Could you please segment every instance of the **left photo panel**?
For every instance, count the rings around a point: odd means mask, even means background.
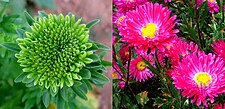
[[[0,84],[0,109],[108,109],[112,108],[111,58],[111,22],[112,4],[110,0],[105,1],[99,0],[15,0],[0,0]]]

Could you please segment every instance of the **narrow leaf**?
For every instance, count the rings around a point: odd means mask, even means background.
[[[79,74],[82,78],[83,79],[90,79],[91,77],[91,72],[87,69],[84,68],[80,70],[82,71],[79,72]]]
[[[98,72],[93,71],[91,74],[93,75],[91,75],[92,77],[93,78],[99,81],[109,83],[109,79],[104,75]]]
[[[17,34],[20,36],[22,36],[20,37],[24,39],[25,37],[26,39],[25,30],[19,28],[17,29],[16,30]]]
[[[45,107],[47,108],[49,104],[50,100],[50,94],[51,93],[47,92],[42,96],[42,100]]]
[[[1,46],[7,49],[15,52],[19,52],[20,50],[20,48],[17,44],[13,43],[0,43],[0,47]]]
[[[71,87],[74,92],[81,98],[87,100],[87,97],[85,93],[78,87],[75,87],[73,86]]]
[[[38,11],[38,15],[43,18],[45,17],[48,18],[48,16],[45,12],[41,11]]]
[[[100,22],[100,20],[98,19],[94,19],[96,20],[93,20],[86,25],[87,28],[91,28],[92,27],[96,24]]]
[[[23,72],[24,73],[22,73],[13,81],[16,83],[18,83],[22,81],[27,75],[27,74]]]
[[[92,62],[96,62],[100,61],[99,55],[98,57],[96,54],[92,54],[87,57],[90,58],[94,61]]]
[[[110,50],[110,48],[109,47],[97,42],[94,42],[94,44],[92,44],[97,46],[99,50]]]
[[[29,13],[25,11],[24,13],[27,21],[29,25],[33,25],[33,24],[35,21]]]

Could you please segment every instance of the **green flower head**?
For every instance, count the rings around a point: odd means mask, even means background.
[[[93,61],[89,56],[93,54],[93,51],[87,49],[92,48],[92,43],[89,42],[89,28],[87,28],[85,24],[81,24],[81,18],[75,21],[75,17],[70,15],[64,16],[61,14],[58,16],[50,14],[45,17],[41,17],[31,26],[31,30],[26,32],[26,38],[22,39],[17,39],[18,45],[20,46],[21,50],[16,56],[21,67],[23,67],[23,75],[26,75],[23,82],[28,83],[35,85],[43,86],[47,89],[51,89],[55,94],[59,88],[63,88],[65,86],[72,87],[75,81],[82,80],[82,76],[79,73],[82,69],[84,67],[88,64],[92,63]]]

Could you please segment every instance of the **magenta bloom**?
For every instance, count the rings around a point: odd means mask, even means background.
[[[171,16],[170,18],[171,11],[167,7],[163,7],[162,5],[157,3],[155,4],[148,2],[140,6],[135,10],[127,12],[126,17],[123,22],[121,28],[119,28],[120,32],[120,35],[124,37],[120,39],[130,44],[135,47],[135,49],[139,51],[138,53],[145,53],[150,48],[152,53],[154,53],[156,47],[162,51],[165,51],[166,46],[170,44],[171,42],[175,42],[173,37],[176,37],[176,33],[180,32],[179,31],[178,29],[173,29],[176,23],[176,15]]]
[[[114,12],[113,15],[113,20],[112,18],[113,22],[113,25],[117,27],[121,26],[121,22],[125,19],[125,14]]]
[[[220,9],[217,3],[216,4],[216,0],[207,0],[209,9],[209,12],[213,14],[213,13],[218,12],[219,12],[219,8]],[[197,4],[196,2],[197,6],[197,10],[199,8],[204,1],[207,1],[205,0],[197,0]]]
[[[143,61],[141,56],[137,56],[136,58],[131,61],[130,66],[130,75],[132,75],[135,79],[136,77],[136,81],[140,81],[141,82],[147,80],[149,78],[153,77],[154,74],[147,68],[147,64]],[[143,55],[143,57],[151,63],[153,62],[151,55]]]
[[[164,2],[171,2],[171,0],[164,0]]]
[[[179,42],[173,44],[170,48],[168,57],[172,60],[171,61],[170,63],[174,66],[171,67],[176,66],[177,66],[178,62],[180,61],[182,57],[187,56],[189,54],[196,53],[198,50],[199,52],[198,45],[192,42],[189,43],[185,42],[184,42],[180,40],[181,41],[177,41]]]
[[[225,60],[225,41],[221,40],[218,41],[211,45],[214,49],[213,52],[224,60]]]
[[[126,63],[129,59],[130,55],[129,50],[129,46],[123,45],[122,45],[120,50],[119,51],[119,55],[120,53],[121,60],[125,66]]]
[[[209,12],[213,14],[213,13],[218,12],[219,12],[219,8],[220,9],[217,3],[216,4],[216,0],[208,0],[208,2]]]
[[[147,0],[113,0],[113,2],[116,6],[117,10],[117,12],[122,14],[126,14],[127,11],[128,13],[128,11],[136,9],[136,7],[145,3],[149,1]]]
[[[218,104],[214,107],[212,108],[215,109],[225,109],[225,104],[220,104],[222,103]]]
[[[182,91],[182,96],[189,98],[193,98],[191,101],[193,104],[195,101],[198,106],[202,103],[207,107],[208,105],[206,99],[210,98],[209,99],[212,104],[214,101],[214,97],[217,97],[219,93],[220,94],[224,93],[225,91],[225,66],[224,68],[225,62],[221,59],[223,58],[217,57],[216,59],[216,56],[210,53],[207,55],[203,52],[199,52],[196,54],[197,53],[190,54],[184,57],[181,62],[177,63],[179,64],[175,69],[177,70],[171,74],[174,81],[173,83],[177,89]]]
[[[120,89],[124,89],[125,85],[125,83],[126,82],[122,81],[118,83],[118,88]]]

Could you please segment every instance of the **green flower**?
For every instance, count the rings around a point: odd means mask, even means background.
[[[81,24],[81,18],[75,21],[75,17],[68,15],[64,17],[61,13],[59,16],[49,14],[45,17],[41,18],[41,17],[31,26],[31,30],[26,32],[26,38],[22,39],[17,39],[18,44],[22,50],[16,56],[21,67],[23,67],[23,72],[24,78],[22,82],[35,85],[44,86],[47,90],[48,88],[56,94],[59,88],[62,88],[66,86],[69,87],[73,86],[75,81],[82,80],[82,75],[84,75],[79,72],[88,64],[92,63],[94,61],[89,57],[93,55],[93,51],[87,49],[92,48],[92,44],[89,40],[89,28],[87,28],[85,24]]]

